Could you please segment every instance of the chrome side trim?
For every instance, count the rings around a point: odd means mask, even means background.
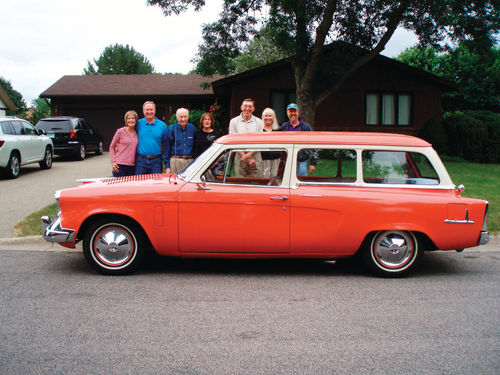
[[[74,242],[76,231],[71,229],[62,228],[61,223],[60,216],[57,216],[53,221],[47,216],[41,217],[42,225],[42,235],[44,239],[49,242]]]
[[[445,223],[458,224],[474,224],[475,222],[471,220],[465,219],[467,220],[459,220],[445,219],[444,221]]]

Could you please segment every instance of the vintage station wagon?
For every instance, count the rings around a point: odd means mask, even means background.
[[[42,218],[44,239],[72,248],[77,241],[83,240],[83,251],[87,261],[101,273],[118,274],[130,272],[138,266],[147,250],[152,249],[161,255],[183,257],[254,258],[302,258],[339,259],[359,254],[371,271],[377,275],[400,276],[408,273],[426,250],[458,250],[487,243],[489,238],[486,226],[488,202],[460,196],[462,188],[454,185],[438,155],[426,141],[411,136],[391,134],[334,132],[276,132],[272,134],[256,133],[229,135],[220,138],[203,154],[179,174],[158,174],[88,180],[78,187],[58,191],[55,196],[61,208],[56,219]],[[275,167],[271,175],[255,173],[251,177],[236,175],[235,161],[240,151],[251,151],[265,159],[275,159]],[[297,176],[298,153],[302,151],[317,156],[316,171],[308,176]]]

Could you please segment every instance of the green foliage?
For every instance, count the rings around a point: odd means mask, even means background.
[[[448,150],[447,143],[448,143],[447,136],[445,132],[444,128],[441,122],[435,119],[430,119],[419,132],[418,135],[419,137],[424,139],[433,145],[433,148],[440,154],[446,154]]]
[[[84,75],[113,74],[150,74],[154,73],[154,68],[146,57],[127,44],[124,46],[116,43],[105,48],[98,59],[94,59],[93,62],[89,61],[87,67],[83,70]]]
[[[10,98],[16,106],[17,110],[13,111],[7,110],[6,114],[10,116],[16,115],[20,115],[27,110],[27,106],[25,101],[21,93],[20,93],[12,87],[11,82],[0,76],[0,83],[3,88],[9,96]]]
[[[449,154],[461,157],[467,160],[477,162],[488,162],[483,152],[488,145],[488,127],[481,121],[469,115],[459,112],[451,112],[443,115],[443,125],[448,138],[448,145]]]
[[[448,111],[471,109],[485,109],[500,112],[500,49],[496,47],[485,49],[470,48],[465,42],[455,48],[441,54],[437,48],[424,48],[414,47],[407,49],[400,54],[397,59],[412,66],[422,69],[442,77],[457,84],[459,90],[445,93],[443,95],[443,110]]]
[[[32,101],[32,105],[33,111],[29,119],[28,120],[35,124],[41,119],[47,117],[49,117],[51,112],[50,104],[48,103],[46,99],[41,98],[37,98]]]

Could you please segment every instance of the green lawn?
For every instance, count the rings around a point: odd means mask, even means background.
[[[466,188],[462,195],[468,197],[479,198],[489,200],[488,227],[490,233],[500,233],[500,164],[480,164],[472,163],[459,159],[444,157],[442,158],[453,181],[456,185],[463,184]],[[57,209],[56,203],[55,203],[31,214],[23,219],[14,226],[14,231],[17,236],[22,236],[39,235],[41,232],[40,216],[47,215],[52,218],[56,217]],[[346,162],[345,168],[348,170],[354,168]]]

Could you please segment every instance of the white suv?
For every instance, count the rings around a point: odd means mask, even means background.
[[[6,175],[10,178],[17,178],[19,174],[21,165],[39,162],[41,169],[48,169],[52,167],[53,153],[53,144],[51,139],[42,131],[37,130],[34,126],[27,121],[14,117],[0,117],[0,169],[5,169]]]

